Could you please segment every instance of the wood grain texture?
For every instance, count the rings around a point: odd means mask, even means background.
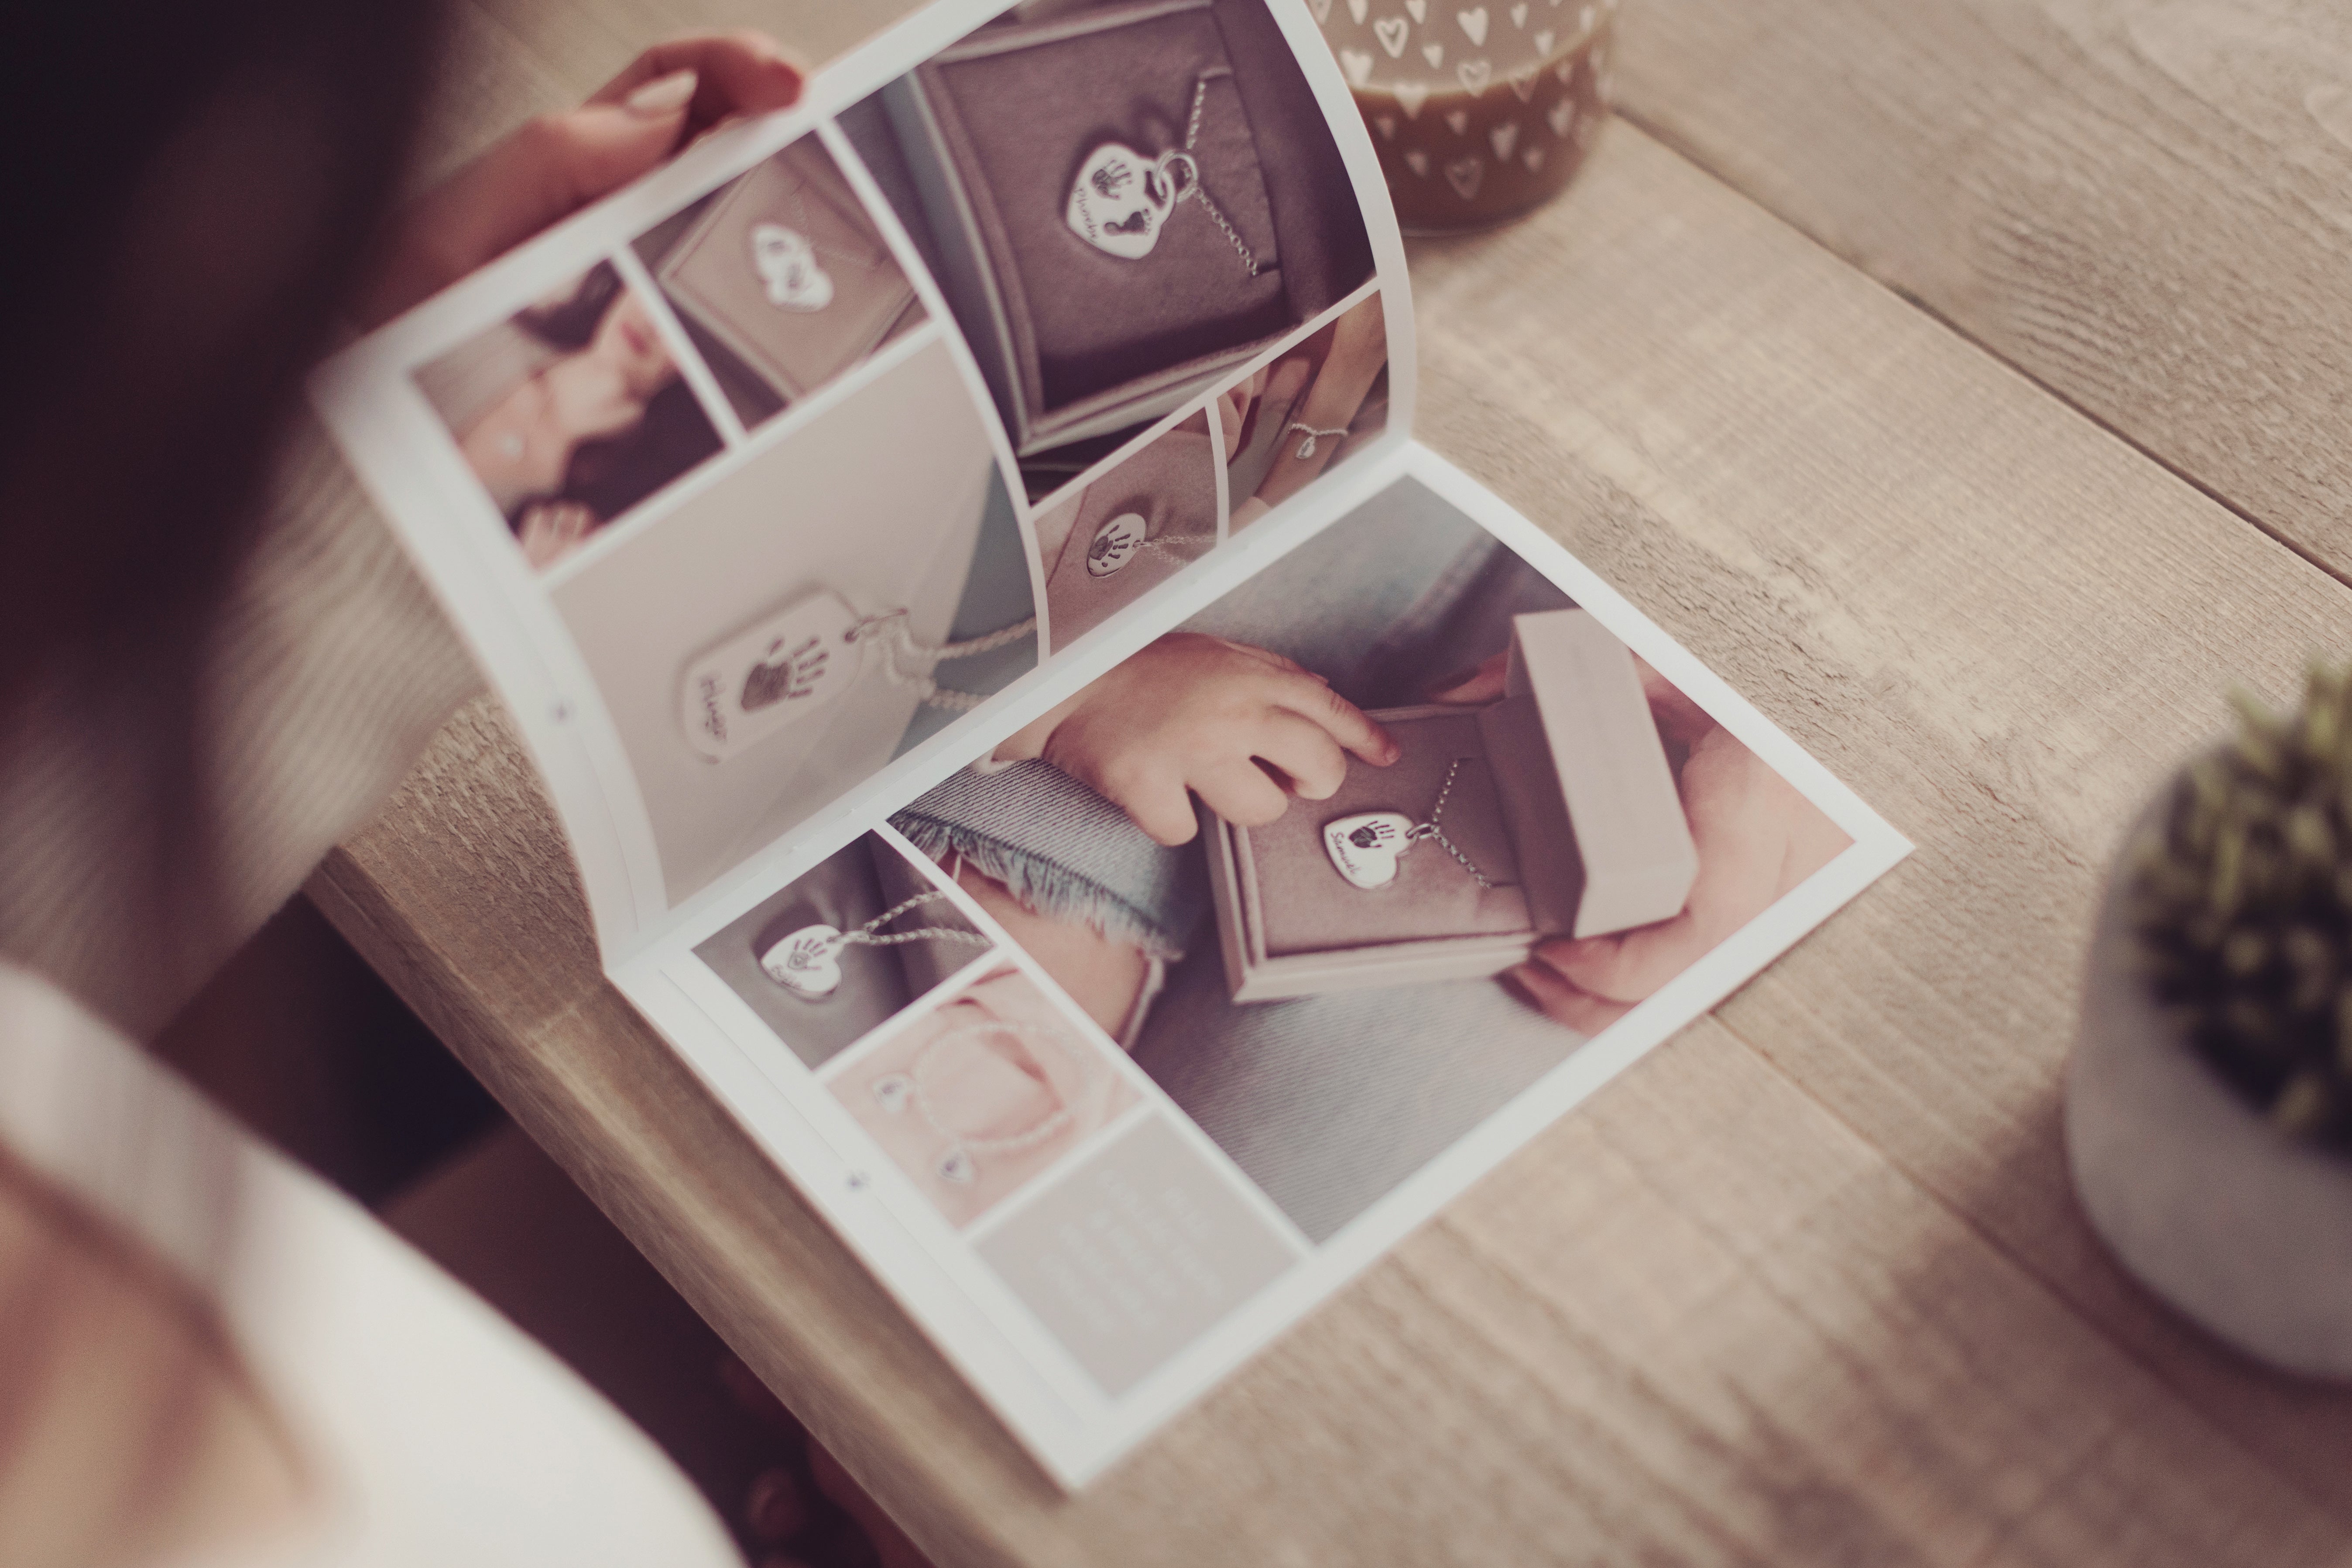
[[[2352,399],[2352,13],[2328,0],[1635,0],[1624,8],[1617,95],[1625,112],[1699,163],[2336,571],[2352,572],[2352,452],[2340,438],[2341,412]]]
[[[570,863],[529,768],[488,700],[461,714],[384,816],[323,868],[312,893],[541,1142],[943,1563],[1269,1563],[2313,1564],[2350,1562],[2352,1398],[2268,1377],[2186,1331],[2116,1273],[2080,1224],[2059,1157],[2057,1096],[2093,889],[2128,808],[2221,715],[2218,692],[2235,675],[2283,690],[2306,647],[2352,633],[2352,593],[1685,160],[1621,123],[1565,202],[1503,234],[1416,249],[1427,438],[1567,542],[1920,842],[1920,854],[1748,988],[1523,1152],[1080,1499],[1059,1499],[783,1180],[599,975]],[[571,87],[635,47],[626,25],[572,61],[518,7],[490,41],[527,60],[483,75]]]
[[[2063,1170],[2057,1095],[2093,892],[2116,836],[2165,770],[2223,719],[2221,693],[2241,679],[2275,695],[2291,690],[2306,649],[2343,643],[2352,627],[2343,588],[1978,353],[1922,358],[1933,324],[1889,299],[1873,311],[1857,294],[1834,312],[1793,288],[1804,243],[1751,207],[1756,240],[1696,233],[1660,206],[1621,229],[1589,202],[1559,267],[1606,266],[1595,291],[1624,303],[1675,290],[1681,331],[1620,306],[1593,321],[1528,320],[1527,295],[1492,292],[1483,273],[1522,245],[1532,270],[1545,237],[1529,230],[1454,256],[1422,256],[1428,433],[1540,520],[1539,491],[1515,488],[1519,434],[1545,429],[1570,443],[1600,481],[1570,542],[1920,842],[1923,855],[1841,922],[1859,930],[1885,919],[1927,938],[1906,981],[1895,954],[1824,971],[1808,950],[1783,963],[1725,1013],[1813,1093],[2221,1420],[2352,1523],[2352,1403],[2256,1374],[2180,1330],[2116,1276],[2080,1224]],[[1790,261],[1736,288],[1732,262],[1768,238]],[[1523,335],[1543,347],[1497,363],[1486,351]],[[1446,269],[1475,254],[1478,282]],[[1948,857],[1948,878],[1921,875]]]

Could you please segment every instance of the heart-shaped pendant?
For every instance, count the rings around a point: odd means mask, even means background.
[[[1109,519],[1098,529],[1089,545],[1085,561],[1089,576],[1099,578],[1116,574],[1139,553],[1148,537],[1148,523],[1140,513],[1125,512]]]
[[[831,995],[839,986],[842,977],[838,958],[844,944],[842,932],[834,925],[820,923],[796,930],[761,953],[759,961],[764,973],[803,1000],[817,1000]]]
[[[970,1185],[975,1181],[977,1173],[976,1163],[967,1151],[960,1146],[949,1149],[935,1164],[935,1173],[942,1182],[959,1185]]]
[[[782,224],[769,222],[752,226],[749,235],[753,268],[762,281],[768,300],[777,309],[803,313],[822,311],[835,297],[835,282],[818,260],[813,241],[798,231]]]
[[[1412,821],[1397,812],[1375,812],[1344,816],[1324,826],[1323,843],[1335,868],[1351,885],[1367,890],[1385,887],[1396,879],[1399,858],[1411,845]]]
[[[1103,252],[1126,259],[1140,259],[1154,248],[1160,229],[1175,205],[1197,179],[1197,168],[1189,154],[1173,151],[1154,161],[1119,142],[1099,145],[1083,160],[1072,185],[1065,217],[1070,230]],[[1175,170],[1185,169],[1188,179],[1180,184]]]

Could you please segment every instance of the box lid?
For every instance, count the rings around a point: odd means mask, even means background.
[[[1580,937],[1608,933],[1671,918],[1682,910],[1696,875],[1697,858],[1677,789],[1631,651],[1586,611],[1570,609],[1515,616],[1505,697],[1481,712],[1480,726],[1517,857],[1525,895],[1538,931]]]

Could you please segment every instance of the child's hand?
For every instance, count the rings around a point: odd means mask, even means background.
[[[996,757],[1004,762],[1039,756],[1117,804],[1154,840],[1171,847],[1189,842],[1198,830],[1188,791],[1229,822],[1261,826],[1281,816],[1292,794],[1312,800],[1328,798],[1344,780],[1349,753],[1373,765],[1387,766],[1400,752],[1386,731],[1318,678],[1278,655],[1213,637],[1177,632],[1160,638],[998,747]]]

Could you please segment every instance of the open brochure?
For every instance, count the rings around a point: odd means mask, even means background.
[[[532,751],[573,847],[608,973],[807,1195],[1048,1470],[1067,1486],[1094,1475],[1587,1094],[1767,964],[1909,848],[1853,794],[1543,531],[1412,439],[1414,346],[1402,247],[1366,128],[1300,0],[944,0],[819,73],[793,111],[731,127],[354,346],[319,374],[320,407],[478,653]],[[1520,155],[1591,128],[1536,115]]]

